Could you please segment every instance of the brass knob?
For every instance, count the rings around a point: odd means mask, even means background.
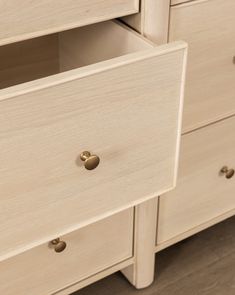
[[[99,164],[100,162],[100,158],[96,155],[92,155],[89,151],[85,151],[81,153],[80,158],[81,160],[85,162],[84,165],[87,170],[92,170],[96,168]]]
[[[60,240],[60,238],[59,238],[52,240],[51,243],[55,251],[55,252],[59,253],[63,252],[66,248],[67,245],[66,242]]]
[[[221,173],[225,174],[226,178],[229,179],[233,177],[235,173],[235,170],[234,169],[230,169],[226,166],[224,166],[223,168],[222,166]]]

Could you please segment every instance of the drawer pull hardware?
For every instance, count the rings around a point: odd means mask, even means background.
[[[221,173],[225,174],[226,178],[229,179],[233,177],[235,173],[235,170],[233,169],[229,169],[227,168],[229,167],[225,166],[221,169]]]
[[[90,155],[92,154],[88,151],[85,151],[81,153],[80,158],[81,160],[85,162],[84,165],[87,170],[92,170],[96,168],[99,164],[100,162],[100,158],[96,155]]]
[[[60,240],[60,238],[59,238],[52,240],[51,243],[55,251],[55,252],[59,253],[63,252],[66,248],[67,245],[66,242]]]

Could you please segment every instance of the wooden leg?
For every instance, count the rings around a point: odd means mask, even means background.
[[[137,289],[141,289],[147,287],[152,283],[154,279],[155,257],[155,248],[157,225],[158,199],[159,198],[155,198],[142,204],[137,206],[135,210],[135,228],[134,249],[134,253],[135,263],[122,271],[124,275]]]

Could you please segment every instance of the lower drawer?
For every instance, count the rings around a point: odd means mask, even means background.
[[[60,239],[67,244],[65,250],[59,253],[55,252],[54,247],[51,242],[45,244],[0,263],[0,294],[9,295],[17,294],[18,295],[47,295],[81,280],[132,256],[133,220],[133,210],[129,209],[113,216],[62,237]]]
[[[235,209],[235,177],[232,177],[232,169],[227,174],[227,179],[225,173],[220,172],[223,166],[228,166],[228,169],[235,168],[235,153],[234,149],[235,141],[234,131],[235,121],[235,117],[226,120],[204,128],[183,136],[182,141],[181,153],[178,184],[175,190],[160,197],[160,210],[158,234],[158,244],[162,243],[215,218],[230,211]]]

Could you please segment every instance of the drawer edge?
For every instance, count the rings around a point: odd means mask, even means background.
[[[186,42],[182,41],[177,41],[167,44],[163,45],[142,51],[128,54],[123,56],[117,57],[110,60],[103,61],[98,63],[75,69],[65,72],[54,75],[18,85],[14,86],[4,89],[0,90],[0,103],[5,100],[18,96],[48,88],[62,84],[89,76],[97,74],[133,63],[148,59],[153,57],[162,56],[171,53],[179,51],[184,51],[185,55],[187,54],[187,50],[188,46]]]

